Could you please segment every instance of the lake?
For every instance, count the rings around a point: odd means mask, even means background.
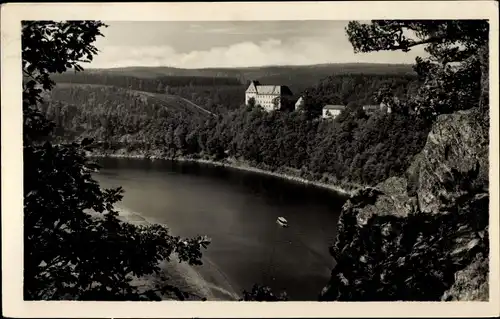
[[[203,164],[155,160],[106,158],[98,160],[103,169],[94,176],[104,188],[123,186],[125,191],[123,200],[116,207],[128,216],[129,220],[165,224],[173,234],[184,237],[206,235],[213,240],[204,254],[202,266],[175,265],[175,272],[185,279],[186,288],[203,294],[210,300],[233,300],[238,298],[243,290],[250,290],[254,283],[266,284],[276,292],[285,290],[291,300],[315,301],[322,288],[326,285],[335,262],[328,252],[328,247],[335,241],[336,225],[345,198],[330,191],[261,174]],[[280,216],[286,217],[289,228],[282,228],[275,221]]]

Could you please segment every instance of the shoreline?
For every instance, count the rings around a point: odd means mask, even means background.
[[[294,183],[320,188],[329,192],[333,192],[339,196],[343,196],[347,199],[363,187],[344,188],[336,185],[312,181],[307,179],[282,172],[275,172],[252,166],[248,163],[231,158],[223,159],[222,161],[218,161],[205,158],[177,157],[170,157],[157,154],[131,153],[121,151],[110,152],[95,151],[91,152],[87,152],[87,158],[103,158],[141,159],[167,161],[180,163],[185,162],[195,163],[243,171],[270,176]],[[188,291],[197,287],[194,291],[202,290],[201,294],[197,293],[195,299],[199,297],[203,297],[207,300],[232,301],[238,301],[241,297],[239,291],[235,291],[228,279],[224,277],[229,286],[223,282],[216,281],[216,282],[207,281],[201,269],[190,268],[186,265],[177,266],[171,263],[162,262],[162,269],[169,273],[171,272],[175,274],[176,281]],[[151,278],[138,279],[139,285],[147,287],[151,285]],[[134,223],[130,219],[125,221]],[[213,265],[214,269],[218,266]],[[335,266],[330,269],[334,270]]]
[[[213,301],[238,301],[241,297],[238,291],[233,289],[229,280],[225,278],[229,284],[229,287],[222,282],[211,282],[206,280],[202,272],[202,266],[190,265],[185,262],[179,262],[179,258],[176,252],[172,252],[170,261],[165,259],[159,262],[160,271],[168,275],[168,279],[162,283],[174,285],[189,294],[188,301],[200,301],[204,298]],[[157,223],[143,216],[140,212],[115,204],[114,208],[119,213],[118,218],[121,222],[138,226],[150,226]],[[156,284],[161,278],[154,273],[138,277],[132,276],[132,285],[143,291],[150,289],[154,289]],[[205,267],[217,267],[203,254],[202,260]],[[90,209],[87,213],[93,218],[98,219],[103,219],[102,215]],[[170,294],[159,294],[163,301],[168,300],[179,301]],[[170,235],[177,236],[168,225],[164,223],[159,223],[168,228]]]
[[[86,155],[90,158],[119,158],[138,159],[163,160],[177,162],[187,162],[212,165],[212,166],[228,168],[243,171],[270,176],[305,185],[309,185],[331,191],[341,195],[349,197],[356,193],[358,190],[364,188],[361,186],[354,186],[350,189],[338,185],[312,181],[302,177],[295,176],[290,174],[270,171],[252,166],[246,163],[228,160],[218,161],[200,158],[180,157],[170,157],[141,154],[108,153],[102,152],[90,152]]]

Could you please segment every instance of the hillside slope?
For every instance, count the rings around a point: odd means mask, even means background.
[[[259,108],[243,107],[215,116],[183,99],[163,94],[138,92],[110,86],[80,85],[63,84],[56,87],[44,109],[48,117],[58,124],[58,130],[55,136],[69,140],[91,137],[107,143],[100,150],[111,153],[118,151],[123,155],[166,157],[195,157],[213,160],[238,159],[252,166],[272,171],[285,170],[306,179],[350,187],[351,183],[373,185],[391,176],[404,172],[410,162],[413,155],[422,149],[429,126],[421,119],[405,114],[378,112],[368,115],[363,112],[345,112],[334,121],[324,121],[308,117],[305,112],[265,112]]]
[[[177,96],[130,90],[104,85],[72,84],[61,83],[57,85],[45,99],[45,103],[41,105],[42,110],[56,125],[55,137],[60,140],[69,141],[85,137],[89,137],[109,143],[125,143],[132,149],[138,144],[161,145],[165,143],[165,132],[172,131],[170,135],[179,137],[187,135],[190,130],[213,117],[211,112],[183,98]]]
[[[128,89],[126,90],[109,85],[91,84],[58,83],[50,98],[56,100],[63,100],[69,103],[78,103],[78,101],[73,98],[72,92],[83,91],[91,97],[96,94],[94,92],[101,90],[101,91],[118,92],[122,94],[130,95],[138,98],[142,98],[145,102],[157,103],[163,106],[168,110],[173,110],[191,115],[214,115],[212,112],[182,97],[176,95],[168,94],[155,93]]]
[[[135,94],[142,95],[149,97],[152,101],[156,101],[161,103],[165,103],[165,107],[173,107],[179,110],[194,112],[197,111],[209,115],[213,115],[215,114],[199,105],[196,104],[189,100],[179,96],[168,94],[162,94],[140,91],[132,90]]]

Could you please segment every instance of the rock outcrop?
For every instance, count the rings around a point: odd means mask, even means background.
[[[320,300],[357,301],[380,301],[403,300],[425,301],[442,300],[483,300],[488,298],[488,267],[489,243],[488,239],[489,199],[488,126],[484,124],[483,113],[478,108],[440,116],[434,124],[423,150],[417,156],[404,177],[392,177],[375,187],[359,191],[345,204],[338,225],[338,235],[334,247],[330,250],[337,262],[330,281],[320,294]]]

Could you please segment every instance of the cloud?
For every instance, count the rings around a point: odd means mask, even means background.
[[[185,31],[190,33],[209,34],[214,34],[237,35],[283,35],[296,33],[298,30],[291,28],[286,29],[286,28],[275,29],[269,28],[258,28],[232,27],[212,27],[210,26],[206,27],[202,27],[200,24],[195,26],[190,26],[190,29]],[[312,30],[306,30],[310,32]]]
[[[228,28],[207,28],[200,31],[197,30],[196,32],[213,33],[217,33],[228,34],[236,32],[236,29],[231,27],[226,27]]]
[[[407,54],[400,52],[382,52],[363,54],[354,54],[349,44],[336,42],[328,37],[304,37],[285,40],[271,38],[259,42],[245,41],[226,46],[219,46],[204,50],[194,50],[186,53],[178,52],[169,45],[151,46],[110,46],[102,47],[101,51],[92,64],[86,67],[99,68],[135,66],[169,66],[183,68],[230,67],[243,67],[273,65],[300,65],[328,63],[368,62],[391,63],[413,63],[415,54]]]

